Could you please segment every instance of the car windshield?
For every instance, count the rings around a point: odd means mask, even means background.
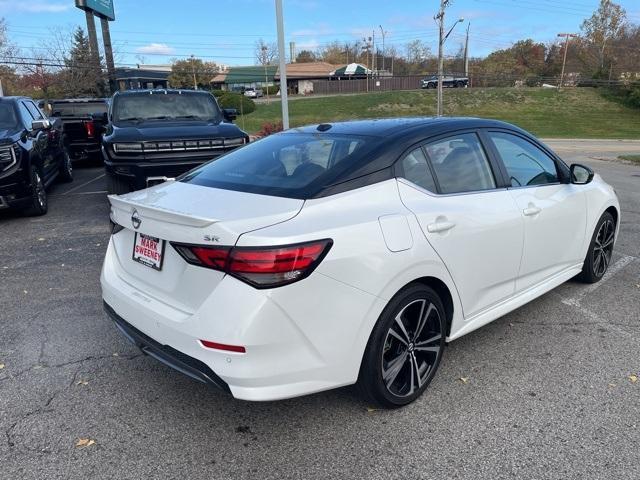
[[[176,93],[154,92],[140,92],[142,93],[119,95],[114,98],[113,111],[113,120],[116,125],[123,122],[137,122],[157,120],[181,120],[216,121],[221,119],[220,111],[212,95],[205,93],[196,93],[184,92]]]
[[[0,129],[8,129],[15,128],[18,124],[18,120],[16,115],[15,110],[12,104],[5,102],[0,102]]]
[[[377,139],[373,137],[334,134],[288,133],[270,136],[241,148],[186,174],[180,181],[204,186],[294,198],[305,198],[318,187],[335,183],[347,172],[356,168],[369,158],[366,154],[371,150]]]

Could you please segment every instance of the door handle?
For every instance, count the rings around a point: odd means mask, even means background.
[[[451,229],[455,226],[455,222],[444,221],[441,221],[433,223],[427,225],[427,229],[429,233],[434,233],[443,232],[447,231]]]
[[[538,214],[541,212],[541,208],[534,206],[528,206],[530,207],[524,209],[522,213],[526,216],[533,216]]]

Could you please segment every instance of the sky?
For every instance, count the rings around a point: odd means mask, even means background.
[[[249,65],[254,63],[255,43],[261,38],[268,42],[276,42],[276,25],[274,0],[115,0],[116,21],[111,23],[111,34],[116,54],[116,62],[123,65],[170,63],[171,59],[195,56],[224,65]],[[375,31],[376,43],[381,49],[381,27],[385,34],[385,48],[392,46],[404,54],[406,43],[421,38],[437,54],[437,27],[433,18],[439,6],[439,0],[403,1],[381,0],[284,0],[285,42],[295,41],[297,51],[304,49],[314,50],[334,40],[349,41],[359,40]],[[454,55],[464,41],[465,30],[470,21],[470,56],[483,56],[494,50],[508,47],[516,40],[528,38],[544,42],[555,40],[558,32],[578,32],[582,21],[597,8],[599,0],[452,0],[446,12],[447,29],[459,18],[465,18],[465,22],[457,24],[446,45],[446,54]],[[74,6],[74,0],[0,0],[0,16],[6,19],[10,41],[22,47],[24,52],[36,51],[45,52],[47,41],[53,31],[67,32],[79,25],[86,29],[85,14]],[[627,11],[629,20],[640,24],[640,0],[617,0]]]

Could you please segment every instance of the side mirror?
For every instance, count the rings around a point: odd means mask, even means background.
[[[35,131],[48,130],[51,126],[51,122],[47,119],[40,119],[38,120],[33,120],[31,126],[33,131]]]
[[[591,182],[594,176],[594,173],[592,169],[586,166],[579,164],[572,164],[570,167],[571,183],[581,185],[587,184]]]
[[[108,116],[107,112],[95,112],[95,113],[90,114],[92,121],[104,124],[105,126],[108,122]]]
[[[228,108],[227,109],[223,109],[223,115],[226,120],[231,122],[235,120],[237,117],[237,110]]]

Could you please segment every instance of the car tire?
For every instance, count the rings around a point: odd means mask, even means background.
[[[456,82],[455,87],[458,88],[464,88],[464,83],[462,82]]]
[[[428,83],[426,88],[429,89],[434,89],[436,88],[436,84],[434,83]]]
[[[582,272],[578,275],[577,279],[586,283],[595,283],[601,280],[610,265],[615,239],[616,223],[611,213],[605,212],[600,218],[595,227],[586,257],[583,264]]]
[[[115,176],[111,174],[107,173],[106,176],[107,184],[107,188],[108,194],[114,194],[119,195],[129,193],[131,189],[128,183]]]
[[[66,149],[63,152],[61,166],[60,164],[59,177],[60,181],[65,182],[63,183],[68,183],[73,181],[73,170],[72,161]]]
[[[44,182],[40,171],[36,167],[32,165],[30,170],[31,186],[31,198],[30,205],[26,208],[24,213],[28,216],[40,216],[46,214],[48,210],[48,200]]]
[[[398,293],[383,310],[371,334],[363,357],[358,380],[358,387],[363,397],[374,405],[386,408],[397,408],[409,404],[420,396],[428,386],[438,368],[445,348],[446,326],[445,311],[441,300],[434,290],[422,284],[415,283],[410,285]]]

